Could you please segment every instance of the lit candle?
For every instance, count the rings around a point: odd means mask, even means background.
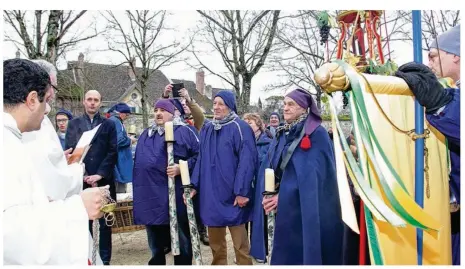
[[[266,169],[265,170],[265,191],[270,192],[274,192],[275,190],[275,179],[274,170],[269,168],[268,168]]]
[[[170,122],[165,122],[164,129],[165,127],[165,141],[170,142],[174,141],[173,123],[172,121],[168,121]]]
[[[182,184],[185,185],[190,185],[190,177],[189,173],[188,162],[183,160],[179,160],[179,165],[181,176]]]

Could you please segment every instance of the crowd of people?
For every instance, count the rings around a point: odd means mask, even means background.
[[[148,265],[166,265],[165,256],[170,250],[168,178],[174,176],[180,251],[174,258],[174,265],[192,265],[192,246],[179,164],[180,160],[187,161],[193,189],[191,193],[202,243],[210,246],[213,258],[212,265],[227,265],[226,229],[231,234],[237,265],[249,265],[268,262],[273,265],[334,265],[357,264],[354,244],[359,238],[342,222],[332,137],[332,131],[323,128],[320,113],[310,92],[296,88],[285,95],[283,114],[272,113],[267,124],[257,112],[238,115],[235,94],[230,91],[220,91],[213,98],[213,119],[207,120],[200,107],[184,88],[179,91],[180,98],[170,98],[173,88],[171,84],[166,86],[161,97],[153,102],[153,123],[138,136],[126,129],[124,123],[131,115],[131,108],[125,102],[114,105],[104,116],[101,112],[102,96],[95,90],[87,91],[83,100],[84,114],[75,118],[70,111],[59,109],[55,116],[55,127],[47,116],[58,86],[56,68],[44,60],[11,59],[3,62],[4,78],[4,195],[4,264],[87,264],[89,244],[93,221],[99,221],[99,255],[104,265],[110,265],[112,252],[112,231],[102,217],[101,209],[108,191],[113,200],[131,181],[133,188],[133,212],[135,225],[146,225],[148,246],[152,255]],[[418,101],[425,107],[427,120],[447,137],[452,161],[451,191],[454,202],[460,204],[460,98],[459,89],[444,89],[434,73],[453,78],[460,89],[460,61],[459,31],[455,28],[439,37],[429,53],[430,68],[420,64],[410,63],[400,67],[396,75],[407,82]],[[460,263],[460,224],[459,211],[452,212],[454,265]],[[72,162],[80,152],[76,149],[83,132],[97,130],[84,159]],[[164,125],[172,121],[174,128],[174,164],[169,166]],[[274,169],[276,194],[264,197],[266,168]],[[268,245],[267,217],[273,210],[276,220],[272,253]],[[347,138],[353,154],[357,156],[355,142],[351,133]],[[353,191],[354,204],[361,199]],[[439,54],[442,64],[437,65]]]

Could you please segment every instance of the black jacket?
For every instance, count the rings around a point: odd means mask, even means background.
[[[100,124],[100,127],[91,143],[91,147],[84,160],[86,175],[99,175],[103,178],[96,183],[100,186],[110,185],[110,192],[114,200],[116,196],[113,171],[117,161],[117,135],[115,125],[112,121],[102,117],[98,114],[94,117],[92,124],[87,114],[83,114],[85,115],[71,120],[68,125],[65,141],[65,149],[72,148],[74,149],[83,133],[94,128]],[[91,186],[85,183],[84,183],[84,189]]]

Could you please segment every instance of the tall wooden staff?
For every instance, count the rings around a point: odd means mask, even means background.
[[[187,161],[180,160],[179,163],[185,199],[186,199],[187,213],[190,231],[192,248],[193,255],[196,265],[203,265],[200,247],[200,238],[197,225],[193,203],[191,198],[191,194],[193,186],[190,182],[190,177],[189,172],[188,165]]]
[[[169,217],[170,227],[171,247],[173,256],[180,255],[179,236],[178,231],[179,230],[177,216],[176,202],[175,183],[175,177],[168,177],[169,206]],[[174,156],[173,149],[174,137],[173,122],[166,122],[164,126],[165,126],[165,139],[167,146],[168,166],[174,166]]]

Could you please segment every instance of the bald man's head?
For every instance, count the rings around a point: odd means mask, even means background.
[[[91,117],[93,117],[99,111],[101,104],[101,96],[99,92],[95,90],[89,90],[85,95],[83,102],[83,104],[85,108],[85,112]]]

